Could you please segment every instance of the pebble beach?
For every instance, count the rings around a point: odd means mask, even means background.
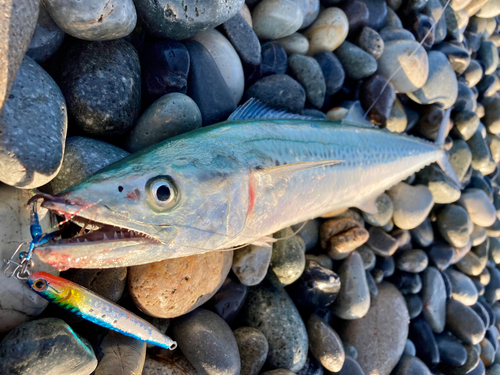
[[[50,303],[32,291],[26,282],[0,273],[0,375],[324,375],[500,375],[500,0],[9,0],[0,2],[0,260],[10,258],[21,241],[31,241],[28,202],[34,190],[55,195],[127,156],[171,138],[227,120],[237,107],[254,98],[274,109],[322,120],[340,121],[350,112],[385,130],[435,141],[444,118],[450,110],[445,147],[448,159],[462,186],[457,186],[434,162],[384,192],[375,201],[376,213],[351,206],[273,233],[273,247],[250,245],[230,251],[215,251],[129,267],[102,269],[69,269],[60,272],[35,257],[33,271],[43,271],[70,280],[140,316],[179,344],[175,350],[167,350],[98,326]],[[60,219],[40,206],[38,210],[44,232],[52,231]],[[93,229],[76,222],[65,225],[63,236]]]

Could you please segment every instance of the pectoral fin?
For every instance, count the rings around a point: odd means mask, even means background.
[[[252,245],[256,246],[265,247],[271,248],[273,243],[276,242],[277,242],[278,239],[273,238],[272,236],[264,236],[253,242]]]
[[[368,198],[360,204],[357,205],[356,208],[360,209],[360,210],[369,214],[376,214],[378,213],[378,209],[376,203],[376,199],[377,199],[379,195],[376,195],[376,196]]]
[[[307,170],[313,168],[323,167],[335,165],[343,162],[343,160],[325,160],[321,161],[316,161],[302,162],[282,165],[274,167],[263,169],[259,169],[257,173],[267,174],[273,177],[285,177],[300,171]]]

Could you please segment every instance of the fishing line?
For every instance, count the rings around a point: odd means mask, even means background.
[[[363,116],[364,120],[368,114],[378,101],[389,84],[394,77],[403,67],[401,64],[395,71],[388,79],[382,88],[380,92],[373,103],[369,107],[365,112]],[[438,23],[443,16],[447,7],[450,4],[451,0],[447,0],[445,5],[440,16],[431,27],[422,40],[412,53],[409,56],[410,58],[414,56],[418,49],[423,46],[423,44],[429,35],[436,27]]]

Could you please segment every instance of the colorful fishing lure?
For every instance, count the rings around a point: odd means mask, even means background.
[[[21,243],[9,260],[4,260],[3,274],[7,277],[15,277],[21,280],[26,280],[32,290],[49,301],[91,322],[139,340],[171,350],[176,349],[177,343],[167,336],[163,334],[155,327],[145,320],[112,302],[81,286],[66,279],[43,272],[37,272],[31,273],[30,269],[34,266],[33,258],[33,249],[37,246],[46,242],[58,236],[60,231],[44,234],[41,227],[36,210],[36,203],[31,203],[30,230],[33,239],[29,246],[28,251],[18,252],[27,242]],[[15,261],[17,255],[20,261]]]

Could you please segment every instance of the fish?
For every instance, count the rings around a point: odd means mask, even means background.
[[[48,242],[34,250],[41,260],[60,270],[71,268],[108,268],[138,265],[213,251],[230,250],[250,244],[270,247],[274,240],[271,233],[341,208],[357,207],[366,212],[376,212],[375,199],[383,192],[427,165],[437,162],[455,185],[461,186],[447,158],[444,143],[450,110],[447,110],[435,142],[378,128],[357,115],[361,106],[356,103],[343,121],[327,121],[286,113],[269,108],[253,99],[235,111],[227,121],[177,136],[125,158],[103,169],[83,182],[56,195],[39,193],[31,199],[43,199],[42,206],[63,217],[101,228],[72,238]]]
[[[32,290],[44,298],[64,309],[69,311],[89,321],[104,327],[134,338],[163,348],[172,350],[176,348],[177,343],[167,336],[163,334],[154,326],[145,320],[114,303],[77,284],[63,278],[42,271],[32,273],[26,280]]]

